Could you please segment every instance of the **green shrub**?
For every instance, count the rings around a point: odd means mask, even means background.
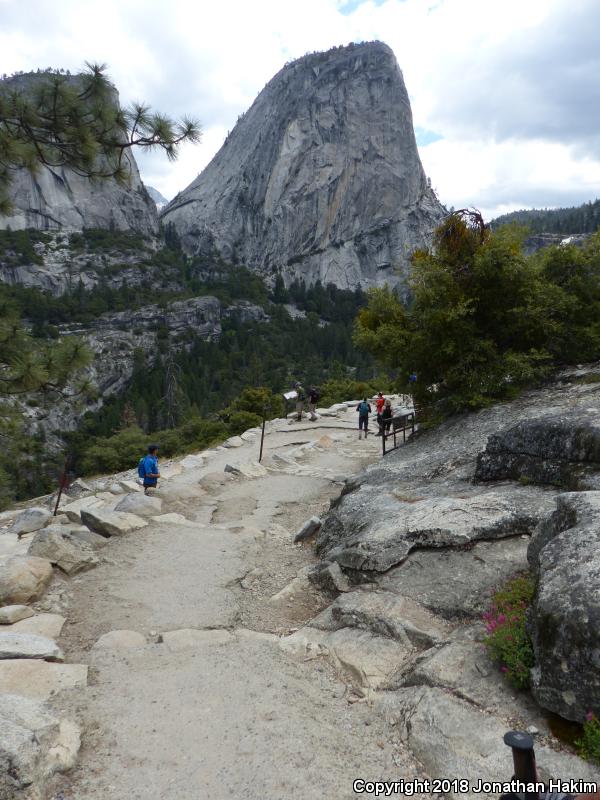
[[[500,668],[510,683],[517,688],[528,688],[530,681],[530,670],[534,664],[534,657],[532,644],[525,627],[525,617],[527,609],[532,603],[535,590],[535,581],[530,573],[514,576],[493,596],[491,608],[482,616],[486,624],[487,635],[484,641],[490,655],[501,664]]]
[[[246,412],[262,421],[263,410],[267,407],[267,418],[274,418],[283,416],[284,410],[284,402],[282,396],[273,392],[272,390],[266,387],[246,387],[231,403],[229,407],[225,410],[224,414],[235,412]],[[258,422],[250,422],[243,430],[255,426]]]
[[[600,766],[600,720],[590,710],[586,716],[586,720],[583,726],[583,737],[575,742],[579,755],[583,758],[594,762]]]
[[[86,448],[80,465],[82,474],[98,474],[118,472],[135,466],[146,450],[150,441],[149,437],[136,425],[119,431],[112,436],[102,439],[97,439],[93,444]]]
[[[492,234],[477,215],[460,212],[449,216],[435,232],[433,249],[414,253],[409,304],[404,302],[389,288],[377,288],[370,291],[368,306],[359,312],[355,328],[355,344],[374,355],[382,365],[398,371],[401,379],[415,370],[419,379],[414,393],[422,406],[435,404],[446,413],[483,407],[499,399],[513,397],[522,387],[531,385],[548,375],[555,366],[582,360],[592,361],[600,356],[600,233],[591,237],[584,247],[547,248],[530,258],[523,253],[524,230],[507,226]]]
[[[231,413],[227,422],[228,429],[231,435],[238,435],[251,428],[257,427],[262,424],[262,416],[249,412],[241,411]]]
[[[350,378],[333,378],[326,381],[320,386],[321,396],[319,402],[320,406],[325,408],[339,402],[343,402],[349,400],[359,400],[366,396],[371,397],[381,391],[387,394],[391,389],[390,378],[384,377],[367,381],[360,381]]]
[[[110,436],[95,439],[93,443],[85,447],[77,465],[78,471],[85,475],[119,472],[134,468],[150,443],[159,445],[159,457],[170,457],[200,450],[222,441],[230,435],[228,427],[221,422],[193,417],[178,427],[147,434],[139,427],[135,425],[124,428]]]

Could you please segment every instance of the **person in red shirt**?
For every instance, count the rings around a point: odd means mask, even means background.
[[[382,435],[382,416],[385,400],[383,393],[379,391],[376,401],[376,407],[378,428],[379,428],[377,435],[379,436]]]

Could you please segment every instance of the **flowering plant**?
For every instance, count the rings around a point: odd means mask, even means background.
[[[483,615],[487,634],[484,641],[490,655],[501,664],[500,668],[510,683],[517,688],[527,688],[530,683],[530,670],[534,664],[534,657],[532,644],[525,627],[525,617],[527,608],[531,605],[535,590],[535,584],[532,574],[524,573],[515,576],[493,595],[491,607]]]
[[[600,764],[600,720],[591,710],[586,713],[586,720],[583,726],[583,734],[581,739],[574,741],[580,756]]]

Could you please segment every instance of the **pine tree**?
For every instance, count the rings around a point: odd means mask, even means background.
[[[28,81],[21,79],[9,79],[0,83],[0,214],[10,211],[10,191],[11,175],[14,170],[24,168],[34,173],[42,167],[67,167],[88,178],[113,178],[123,183],[129,180],[132,166],[127,154],[135,146],[151,149],[162,149],[171,161],[177,157],[178,147],[183,141],[197,142],[200,138],[200,127],[196,121],[186,117],[177,123],[162,113],[152,111],[146,104],[135,104],[128,108],[120,108],[116,92],[105,73],[106,65],[86,64],[86,72],[73,77],[57,72],[49,72]]]

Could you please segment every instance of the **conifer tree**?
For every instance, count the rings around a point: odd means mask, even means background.
[[[67,167],[91,179],[113,178],[124,184],[130,179],[131,162],[127,154],[134,147],[163,150],[170,161],[176,159],[179,145],[185,141],[198,142],[201,134],[199,124],[189,117],[175,122],[163,113],[153,111],[143,103],[134,104],[127,108],[120,108],[115,88],[106,77],[106,65],[86,64],[86,69],[81,75],[71,76],[57,72],[46,72],[30,81],[18,76],[0,82],[0,214],[10,211],[10,186],[12,173],[18,169],[25,168],[35,173],[42,167]]]

